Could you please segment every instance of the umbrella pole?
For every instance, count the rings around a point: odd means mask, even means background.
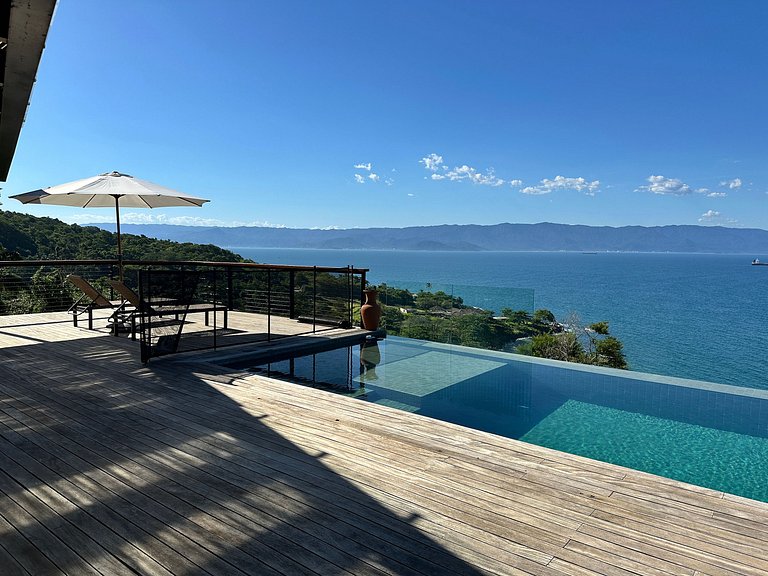
[[[115,199],[116,221],[117,245],[118,267],[119,277],[119,281],[122,283],[124,279],[123,268],[120,223],[119,199],[119,195],[113,195]]]

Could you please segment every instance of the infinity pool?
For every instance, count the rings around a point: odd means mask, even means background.
[[[768,502],[768,391],[737,387],[523,357],[517,355],[394,337],[382,340],[256,366],[243,359],[226,365],[310,386],[320,387],[366,400],[535,444],[747,497]]]

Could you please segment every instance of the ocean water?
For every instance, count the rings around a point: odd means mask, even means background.
[[[768,389],[766,366],[768,362],[768,266],[750,266],[753,257],[768,261],[768,255],[707,255],[697,254],[448,252],[271,249],[232,248],[245,257],[264,263],[330,266],[353,266],[370,269],[368,277],[371,282],[451,284],[487,288],[488,301],[499,300],[499,307],[507,305],[499,288],[521,288],[533,290],[535,308],[549,308],[560,319],[575,311],[585,323],[606,320],[610,323],[611,333],[623,341],[630,369],[646,372],[756,388]]]

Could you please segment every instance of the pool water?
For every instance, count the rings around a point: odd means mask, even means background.
[[[759,500],[768,501],[768,391],[602,368],[598,368],[410,339],[391,337],[386,339],[256,366],[242,359],[227,365],[306,385],[319,387],[366,400],[535,444]]]

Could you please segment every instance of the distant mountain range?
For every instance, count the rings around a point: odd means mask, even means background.
[[[617,227],[556,224],[552,223],[524,224],[505,223],[496,225],[446,225],[400,228],[363,228],[326,230],[254,227],[208,227],[165,225],[122,225],[122,232],[161,239],[240,248],[276,247],[283,248],[433,250],[458,251],[622,251],[663,252],[768,254],[768,230],[685,225],[648,227],[634,226]],[[114,232],[114,224],[96,224],[101,228]]]

